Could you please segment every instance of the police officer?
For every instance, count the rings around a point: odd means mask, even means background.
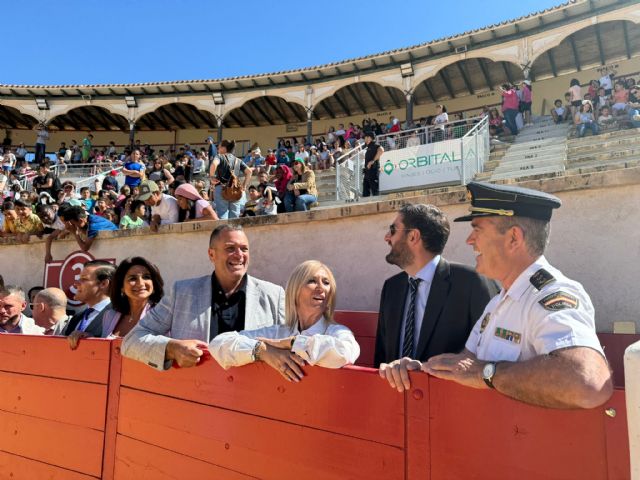
[[[364,138],[366,147],[365,156],[365,162],[363,180],[363,197],[376,196],[379,194],[379,176],[380,164],[379,162],[384,150],[381,146],[375,143],[374,138],[374,133],[370,131],[366,131],[364,134]]]
[[[407,370],[421,369],[434,376],[476,388],[492,388],[509,397],[531,404],[554,408],[592,408],[607,402],[613,391],[610,371],[595,331],[594,310],[590,299],[581,284],[566,277],[546,260],[543,254],[548,241],[551,213],[562,204],[557,197],[538,191],[510,186],[471,182],[467,187],[471,200],[470,214],[454,221],[471,221],[472,231],[467,240],[476,255],[476,271],[500,282],[503,289],[489,303],[474,327],[461,353],[437,355],[424,363],[406,358],[395,363],[396,382],[409,389]]]

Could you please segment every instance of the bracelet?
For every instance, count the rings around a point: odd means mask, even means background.
[[[263,343],[261,340],[257,341],[253,348],[252,353],[252,358],[253,362],[259,361],[260,359],[260,349]]]

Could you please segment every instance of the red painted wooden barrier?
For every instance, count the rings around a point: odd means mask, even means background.
[[[585,411],[546,410],[518,403],[491,391],[476,391],[417,372],[411,374],[413,388],[405,394],[396,393],[371,369],[351,366],[338,371],[306,366],[307,376],[298,384],[290,384],[263,363],[224,371],[212,359],[195,368],[160,372],[119,356],[120,341],[84,340],[77,351],[70,351],[65,340],[0,334],[0,479],[172,479],[176,478],[265,479],[478,479],[540,478],[559,479],[629,479],[629,457],[624,392],[617,389],[612,399],[601,408]],[[375,339],[375,313],[344,313],[336,318],[351,327],[359,339]],[[623,338],[601,337],[608,355],[616,358]],[[616,409],[615,417],[604,415],[607,408]]]
[[[110,342],[97,340],[82,343],[77,351],[71,351],[65,339],[57,339],[16,335],[0,335],[0,478],[25,479],[51,478],[56,479],[72,479],[101,478],[109,363],[111,357]]]

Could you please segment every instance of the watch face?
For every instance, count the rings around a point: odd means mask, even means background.
[[[483,371],[483,377],[486,378],[490,379],[494,375],[495,371],[495,364],[493,363],[489,363],[484,366]]]

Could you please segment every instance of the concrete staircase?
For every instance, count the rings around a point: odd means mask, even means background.
[[[315,179],[318,192],[318,203],[321,205],[328,202],[332,202],[336,200],[336,169],[326,169],[326,170],[315,171]]]
[[[567,141],[567,157],[566,168],[572,173],[583,173],[605,169],[613,168],[617,166],[621,168],[640,165],[640,129],[633,128],[629,129],[618,130],[602,133],[596,136],[586,136],[582,138],[573,138]]]
[[[489,181],[495,169],[499,166],[500,162],[508,150],[511,144],[506,141],[504,137],[498,143],[491,139],[491,151],[488,160],[485,162],[483,171],[476,174],[474,179],[478,181]]]
[[[568,123],[556,125],[550,117],[537,117],[532,126],[527,126],[521,130],[502,158],[498,160],[497,166],[491,171],[491,175],[488,179],[492,181],[515,179],[537,175],[561,174],[565,170],[567,135],[571,127]]]

